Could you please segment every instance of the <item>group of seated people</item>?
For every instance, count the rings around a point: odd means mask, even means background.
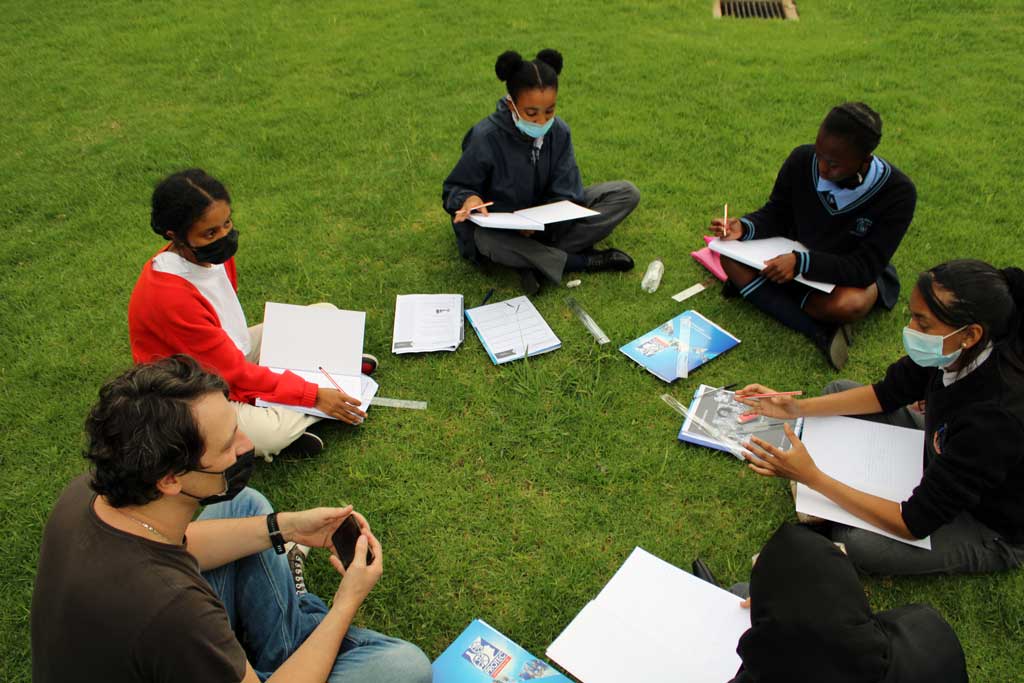
[[[363,421],[366,408],[354,397],[258,365],[261,325],[249,327],[238,298],[235,256],[239,242],[226,186],[200,169],[188,169],[165,177],[152,193],[151,229],[168,243],[143,266],[128,306],[128,331],[135,367],[103,386],[86,422],[88,473],[72,481],[55,505],[44,533],[32,607],[33,674],[36,681],[114,680],[289,681],[430,681],[430,663],[417,646],[351,625],[357,610],[383,572],[383,550],[366,519],[349,507],[276,513],[264,496],[245,486],[257,458],[319,453],[325,445],[311,429],[317,418],[280,407],[256,407],[254,400],[314,408],[353,426]],[[749,589],[752,626],[737,646],[744,663],[735,681],[965,681],[964,655],[951,629],[934,610],[920,605],[872,615],[855,571],[889,575],[977,573],[1013,569],[1024,561],[1024,271],[960,258],[920,273],[910,294],[903,356],[871,387],[837,380],[816,398],[745,399],[771,390],[755,383],[736,393],[755,413],[773,417],[853,415],[925,431],[924,478],[907,501],[893,502],[852,488],[822,473],[795,433],[786,451],[752,436],[745,453],[753,472],[805,484],[867,522],[905,539],[932,537],[930,551],[845,525],[783,526],[759,554]],[[828,112],[814,144],[797,147],[782,166],[767,204],[750,215],[710,223],[721,240],[789,236],[808,248],[772,259],[759,271],[724,258],[725,295],[736,294],[811,339],[837,369],[846,361],[850,326],[878,305],[893,309],[901,286],[890,260],[914,216],[915,188],[901,171],[873,153],[881,138],[881,118],[864,103],[845,103]],[[575,271],[630,270],[634,261],[620,249],[594,249],[639,203],[639,191],[625,180],[583,186],[568,127],[555,113],[562,56],[544,49],[531,61],[509,51],[497,58],[496,73],[507,87],[494,112],[466,133],[459,161],[444,183],[443,198],[462,257],[518,269],[523,290],[531,294]],[[564,199],[595,209],[599,215],[530,233],[481,228],[467,219],[475,212],[516,210]],[[327,549],[341,579],[330,606],[304,588],[305,555],[314,547]],[[335,530],[351,516],[361,531],[352,564],[343,568],[330,539]],[[810,289],[793,279],[798,275],[838,285],[830,295]],[[366,355],[362,371],[373,372],[377,359]]]

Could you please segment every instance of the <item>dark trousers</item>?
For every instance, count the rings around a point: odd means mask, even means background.
[[[832,540],[844,544],[848,555],[858,569],[866,573],[881,575],[911,575],[989,573],[1017,568],[1024,564],[1024,546],[1008,544],[999,534],[976,519],[969,512],[962,512],[959,516],[937,530],[931,536],[932,550],[919,548],[864,530],[835,523],[831,532]],[[923,429],[924,423],[922,416],[904,407],[892,412],[873,415],[857,416],[863,419],[908,428]],[[837,380],[826,386],[823,393],[831,394],[862,386],[850,380]]]
[[[580,254],[608,236],[638,205],[640,197],[639,190],[629,181],[609,181],[584,188],[584,205],[601,213],[585,219],[547,226],[546,230],[527,237],[514,230],[474,228],[474,241],[479,252],[493,262],[514,268],[533,268],[555,283],[561,282],[568,254]]]

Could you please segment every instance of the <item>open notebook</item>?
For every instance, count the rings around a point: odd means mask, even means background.
[[[708,248],[723,256],[727,256],[737,261],[760,271],[767,261],[777,256],[795,251],[808,251],[807,247],[797,241],[782,237],[772,237],[763,239],[754,239],[746,241],[714,239],[708,243]],[[826,293],[830,293],[836,288],[834,284],[809,280],[798,274],[794,279],[803,284]]]
[[[334,388],[332,384],[317,368],[324,367],[347,394],[361,400],[360,408],[365,411],[377,390],[377,382],[361,374],[361,361],[365,320],[365,313],[318,306],[302,306],[271,302],[266,302],[263,332],[259,365],[280,373],[288,370],[323,388]],[[262,407],[279,406],[321,417],[329,417],[315,408],[277,404],[258,399],[255,404]]]
[[[599,212],[578,205],[568,200],[564,200],[555,203],[524,209],[510,213],[491,213],[485,216],[475,211],[468,219],[482,227],[499,229],[545,231],[545,225],[555,223],[598,215]]]

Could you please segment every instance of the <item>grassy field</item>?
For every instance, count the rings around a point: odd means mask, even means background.
[[[622,356],[616,348],[681,310],[668,296],[705,276],[688,255],[724,201],[736,212],[759,207],[790,148],[811,140],[831,105],[861,98],[881,112],[886,125],[879,153],[913,177],[920,193],[916,219],[895,259],[905,284],[920,270],[952,257],[974,256],[1002,266],[1023,263],[1019,159],[1024,125],[1024,2],[801,0],[799,23],[713,20],[709,1],[492,3],[439,1],[355,3],[237,1],[208,3],[0,2],[0,232],[0,601],[0,681],[29,681],[29,612],[40,530],[65,483],[83,471],[81,423],[100,383],[130,365],[125,308],[140,267],[163,243],[148,229],[148,195],[162,175],[199,165],[228,184],[240,233],[240,297],[250,322],[260,320],[265,300],[301,303],[323,300],[367,312],[366,350],[381,356],[381,395],[428,400],[427,412],[373,409],[363,427],[325,426],[328,449],[319,459],[261,466],[252,482],[281,509],[352,501],[372,521],[384,544],[388,570],[361,612],[361,623],[414,641],[433,659],[475,616],[486,620],[539,655],[638,544],[680,567],[701,555],[725,582],[746,579],[751,556],[793,509],[785,483],[756,477],[727,455],[677,443],[678,418],[657,398],[667,387]],[[512,47],[530,55],[549,45],[565,53],[558,112],[571,125],[584,181],[630,178],[644,193],[640,208],[608,241],[642,263],[635,273],[586,276],[574,295],[613,339],[599,348],[563,304],[563,292],[548,288],[535,301],[563,342],[562,350],[522,363],[493,367],[471,331],[457,353],[399,357],[388,354],[396,293],[461,292],[472,306],[495,284],[495,301],[518,293],[513,274],[480,272],[458,259],[439,193],[467,128],[491,111],[503,88],[492,72],[497,53]],[[996,576],[929,579],[864,579],[874,608],[929,601],[950,620],[964,644],[973,682],[1017,680],[1024,658],[1024,572]],[[710,291],[686,303],[739,335],[742,346],[669,390],[682,399],[698,384],[755,381],[814,392],[836,376],[805,341],[752,310]],[[901,353],[902,306],[860,323],[846,377],[871,382]],[[650,296],[638,289],[643,264],[657,256],[667,263],[662,289]],[[311,586],[325,596],[337,585],[324,558],[313,558]]]

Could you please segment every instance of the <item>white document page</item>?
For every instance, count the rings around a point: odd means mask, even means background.
[[[359,377],[353,378],[345,376],[343,382],[341,377],[334,376],[346,393],[360,400],[359,408],[368,414],[369,405],[380,387],[376,381],[365,375],[360,375]],[[336,419],[315,408],[267,402],[258,398],[254,403],[259,407],[277,407],[327,419]],[[302,378],[323,388],[336,388],[319,372],[296,371],[296,373]]]
[[[560,341],[526,295],[511,299],[466,310],[466,314],[492,359],[497,365],[524,357],[528,348],[528,355],[532,356],[559,348]]]
[[[361,372],[361,359],[365,321],[365,313],[324,307],[301,306],[266,302],[260,359],[260,365],[271,368],[284,368],[292,370],[315,371],[321,365],[337,379],[337,375],[347,375],[358,378]]]
[[[829,476],[859,490],[896,502],[906,501],[923,476],[923,456],[924,434],[922,430],[898,427],[847,417],[810,417],[805,419],[802,440],[818,467]],[[874,532],[917,547],[931,549],[930,537],[912,541],[889,533],[859,518],[810,488],[797,484],[796,511]]]
[[[544,224],[537,222],[515,213],[491,213],[485,216],[477,212],[470,214],[469,220],[482,227],[500,229],[544,231]]]
[[[740,636],[750,627],[750,612],[740,606],[740,598],[699,579],[637,547],[607,585],[547,649],[547,655],[585,683],[633,681],[684,681],[688,683],[719,683],[732,679],[741,663],[735,649]],[[615,643],[629,637],[629,644]]]
[[[783,237],[773,237],[762,239],[755,239],[747,241],[734,240],[724,241],[717,238],[708,243],[708,247],[715,252],[733,259],[758,270],[763,269],[765,262],[777,256],[795,251],[809,251],[802,243]],[[802,275],[797,275],[795,280],[815,289],[828,293],[834,291],[835,285],[805,279]]]
[[[518,215],[544,225],[599,215],[598,212],[566,200],[554,203],[525,209],[515,212]]]
[[[439,294],[437,295],[400,295],[396,297],[396,304],[392,351],[397,354],[446,350],[454,351],[463,340],[463,297],[459,294]]]

